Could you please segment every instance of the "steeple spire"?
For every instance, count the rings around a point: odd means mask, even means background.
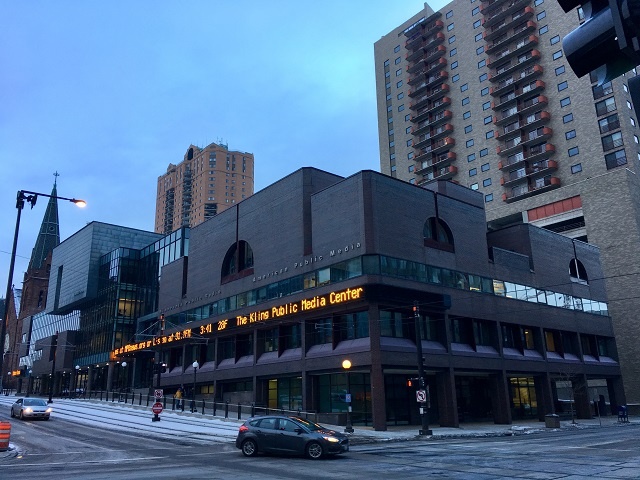
[[[46,257],[60,242],[58,210],[57,199],[55,198],[57,194],[57,183],[58,171],[53,174],[55,178],[52,192],[45,213],[35,245],[33,249],[29,265],[29,269],[39,269],[43,267]]]

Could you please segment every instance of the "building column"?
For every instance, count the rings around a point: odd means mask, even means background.
[[[378,305],[370,302],[368,310],[371,362],[370,373],[370,382],[372,410],[372,424],[375,431],[387,431],[386,416],[386,403],[384,383],[384,376],[381,363],[380,330],[379,313]]]
[[[106,390],[110,392],[113,388],[113,377],[115,364],[112,362],[108,362],[107,373],[107,381]]]
[[[623,382],[621,377],[606,379],[607,383],[611,411],[611,415],[617,415],[618,409],[619,406],[626,405],[626,397],[624,389]]]
[[[448,370],[436,373],[436,386],[439,410],[440,426],[458,428],[459,422],[454,372],[450,367]]]
[[[93,388],[94,372],[94,367],[88,365],[87,370],[87,381],[86,390],[90,392]]]
[[[489,375],[489,381],[491,393],[492,408],[495,424],[512,424],[511,405],[509,391],[509,384],[505,370],[494,374]]]
[[[538,418],[540,421],[544,421],[546,415],[555,413],[555,403],[550,376],[547,372],[543,374],[534,377],[534,382],[537,404]]]
[[[571,387],[573,390],[574,401],[576,409],[576,415],[578,419],[592,419],[592,414],[588,391],[588,387],[586,375],[580,374],[571,380]]]

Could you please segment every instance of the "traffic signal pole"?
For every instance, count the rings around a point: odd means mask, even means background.
[[[422,327],[418,304],[415,302],[413,307],[415,323],[418,370],[418,386],[419,390],[427,391],[422,350]],[[419,432],[420,435],[432,435],[432,431],[429,429],[428,418],[428,396],[424,396],[424,401],[420,402],[421,428]]]

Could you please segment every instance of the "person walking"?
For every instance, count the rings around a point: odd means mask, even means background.
[[[174,397],[176,401],[176,408],[181,410],[184,411],[184,407],[183,392],[182,386],[180,387],[179,387],[174,396]]]

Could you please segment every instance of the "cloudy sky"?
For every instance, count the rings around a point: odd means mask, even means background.
[[[179,163],[190,144],[201,146],[220,141],[235,149],[255,154],[255,191],[306,165],[346,176],[363,169],[379,170],[373,51],[375,41],[424,7],[419,0],[281,0],[135,1],[115,0],[107,2],[58,0],[54,1],[7,1],[0,3],[0,159],[3,177],[0,199],[0,296],[4,296],[16,215],[15,198],[18,189],[50,193],[57,170],[59,195],[85,199],[89,205],[82,210],[67,202],[59,202],[62,240],[93,220],[153,231],[157,177],[165,172],[169,162]],[[19,287],[47,204],[43,197],[33,210],[23,210],[14,281]],[[448,2],[429,2],[436,10]]]

